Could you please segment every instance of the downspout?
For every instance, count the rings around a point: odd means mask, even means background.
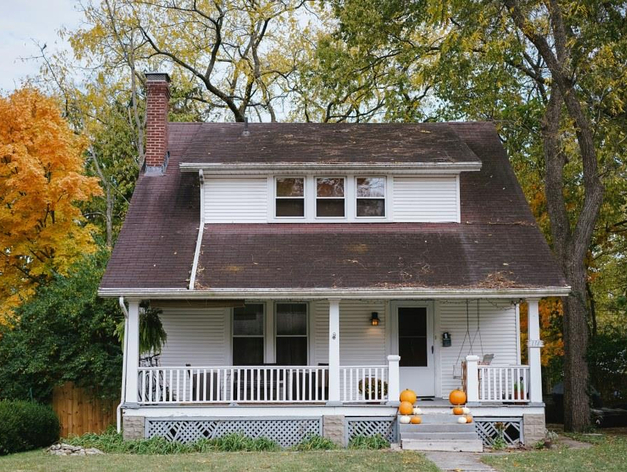
[[[520,317],[520,302],[516,302],[515,305],[516,340],[516,345],[517,365],[521,365],[522,360],[521,359],[521,341],[520,336],[521,338]]]
[[[189,286],[189,290],[194,290],[200,252],[202,244],[203,235],[204,227],[204,174],[202,169],[199,170],[200,194],[200,210],[199,227],[193,262],[190,278]]]
[[[124,330],[123,363],[123,367],[121,389],[121,401],[116,410],[117,428],[117,432],[120,433],[122,423],[121,408],[125,401],[126,389],[127,356],[128,340],[128,336],[127,336],[129,316],[128,311],[125,305],[124,297],[119,297],[119,305],[124,315],[125,321]]]

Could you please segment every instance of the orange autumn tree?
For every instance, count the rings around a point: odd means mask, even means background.
[[[97,180],[83,175],[85,140],[73,132],[63,118],[54,100],[43,95],[35,89],[26,87],[0,99],[0,250],[0,323],[6,322],[12,314],[12,309],[32,295],[36,287],[55,273],[63,274],[80,256],[95,251],[91,225],[87,224],[77,204],[102,193]]]
[[[540,330],[540,337],[544,342],[544,346],[541,352],[541,361],[543,366],[547,366],[552,358],[564,356],[564,346],[561,326],[563,314],[562,302],[560,298],[554,297],[542,299],[539,304]],[[523,363],[527,363],[527,351],[528,305],[524,302],[520,307],[521,344]]]

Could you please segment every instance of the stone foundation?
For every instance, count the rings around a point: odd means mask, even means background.
[[[546,431],[545,414],[525,414],[523,417],[523,436],[525,445],[532,446],[539,441],[544,439]]]
[[[123,431],[123,438],[126,440],[139,439],[143,439],[145,436],[145,418],[138,416],[123,416],[123,421],[122,425]]]
[[[341,415],[326,415],[322,417],[323,419],[323,436],[337,444],[339,446],[346,447],[345,421],[345,417]]]

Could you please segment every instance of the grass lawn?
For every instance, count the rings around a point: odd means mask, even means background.
[[[519,453],[513,453],[501,456],[483,457],[484,462],[503,472],[515,471],[562,472],[601,472],[610,471],[614,472],[627,471],[627,437],[613,436],[606,436],[592,437],[583,435],[575,438],[579,440],[588,440],[594,443],[594,447],[586,449],[570,449],[562,448],[555,450],[544,450]]]
[[[439,469],[420,454],[412,452],[370,451],[347,451],[283,452],[241,452],[165,455],[148,455],[110,454],[94,456],[51,456],[40,450],[0,457],[0,472],[34,471],[39,472],[88,472],[97,471],[118,472],[167,471],[287,471],[300,472],[329,471],[362,471],[366,472],[408,471],[435,472]]]

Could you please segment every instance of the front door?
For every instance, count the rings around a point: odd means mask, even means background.
[[[416,392],[418,396],[435,396],[435,364],[433,352],[433,328],[429,309],[425,306],[398,305],[396,309],[397,320],[398,350],[400,357],[400,387],[401,391],[407,388]]]

